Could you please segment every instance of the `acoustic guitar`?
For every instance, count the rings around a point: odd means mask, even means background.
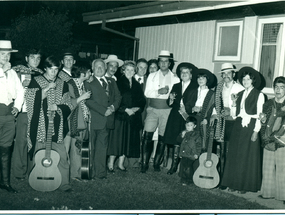
[[[85,136],[82,143],[81,152],[81,179],[84,179],[89,180],[90,178],[90,146],[89,129],[89,123],[87,123],[87,132],[86,130]]]
[[[61,184],[62,178],[61,174],[58,168],[58,165],[60,158],[59,154],[55,151],[51,149],[52,147],[52,136],[54,124],[53,122],[55,114],[55,111],[48,111],[48,127],[46,143],[45,142],[46,148],[42,149],[36,152],[34,160],[35,160],[35,165],[29,176],[29,183],[32,188],[38,191],[44,191],[42,192],[52,191],[56,190]]]
[[[217,155],[212,153],[213,140],[214,134],[214,127],[213,125],[210,129],[209,145],[208,146],[207,153],[204,153],[200,155],[199,160],[199,166],[198,168],[195,172],[193,176],[193,181],[196,186],[209,189],[216,187],[219,183],[220,179],[219,174],[216,167],[218,163],[219,159]],[[204,138],[206,138],[205,135]]]

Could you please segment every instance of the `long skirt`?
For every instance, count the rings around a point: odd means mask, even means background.
[[[227,160],[225,166],[224,174],[222,180],[221,185],[237,190],[241,191],[245,191],[256,192],[260,189],[261,185],[262,175],[261,168],[262,170],[260,140],[259,133],[257,140],[254,142],[251,141],[251,137],[254,129],[256,120],[252,118],[247,128],[241,126],[242,118],[238,117],[234,123],[229,143],[228,149]]]
[[[128,157],[137,158],[141,157],[140,156],[140,128],[139,128],[133,123],[127,120],[121,120],[115,119],[115,126],[114,130],[110,130],[109,137],[109,143],[107,153],[107,155],[112,155],[119,156],[124,155]]]

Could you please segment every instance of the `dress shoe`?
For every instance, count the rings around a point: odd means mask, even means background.
[[[72,179],[79,182],[83,182],[83,180],[81,178],[77,177],[73,178]]]
[[[228,191],[231,192],[235,192],[237,190],[229,188]]]
[[[122,168],[118,167],[119,170],[123,172],[126,172],[127,171],[126,168]]]
[[[69,193],[73,192],[74,190],[71,188],[67,188],[69,189],[64,190],[64,192]]]
[[[263,197],[262,195],[258,195],[259,198],[264,199],[273,199],[275,197]]]
[[[239,194],[246,194],[246,191],[238,191]]]
[[[109,173],[114,174],[115,172],[113,168],[109,167],[108,166],[107,170]]]
[[[10,185],[6,184],[2,185],[0,185],[0,189],[4,189],[11,193],[17,193],[17,191],[13,189]]]

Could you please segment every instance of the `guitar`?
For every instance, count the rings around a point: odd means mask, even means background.
[[[197,170],[195,172],[193,176],[193,181],[196,186],[209,189],[216,187],[219,183],[220,179],[219,174],[216,167],[218,163],[219,159],[217,155],[212,153],[213,140],[214,134],[214,126],[212,126],[210,130],[209,144],[208,147],[207,153],[204,153],[200,155],[199,160],[199,166]],[[204,136],[205,140],[206,136]]]
[[[90,146],[89,142],[90,142],[89,134],[88,129],[89,131],[89,126],[87,126],[87,130],[85,136],[86,136],[83,141],[81,149],[81,179],[85,179],[89,180],[90,178]]]
[[[59,154],[55,151],[51,149],[52,147],[52,142],[53,124],[53,120],[55,115],[55,111],[48,111],[48,122],[49,120],[48,127],[46,144],[46,148],[40,150],[36,152],[35,157],[35,165],[32,171],[29,176],[29,183],[32,188],[38,191],[42,191],[44,192],[56,190],[61,184],[62,178],[58,168],[58,165],[60,158]]]

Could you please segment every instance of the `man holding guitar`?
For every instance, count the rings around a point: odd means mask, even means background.
[[[28,145],[29,155],[33,157],[36,153],[34,160],[35,165],[30,175],[29,180],[30,185],[35,189],[41,191],[51,191],[60,186],[60,190],[67,191],[72,191],[72,190],[69,184],[69,166],[67,158],[67,154],[63,142],[64,137],[66,136],[67,130],[64,126],[67,122],[67,119],[73,107],[71,104],[69,93],[68,84],[57,77],[57,75],[60,65],[60,61],[51,56],[44,61],[44,74],[36,77],[32,79],[26,93],[26,98],[28,110]],[[43,155],[43,158],[35,159],[41,155]],[[58,156],[60,159],[57,167],[57,162]]]

